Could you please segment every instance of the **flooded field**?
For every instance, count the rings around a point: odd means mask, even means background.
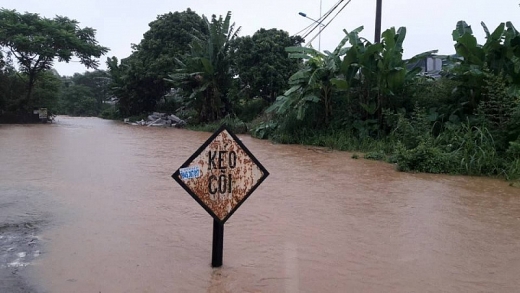
[[[0,292],[332,292],[516,292],[520,286],[520,190],[508,186],[508,182],[484,178],[398,173],[391,164],[351,159],[352,154],[302,146],[277,145],[245,136],[239,137],[271,174],[225,225],[223,268],[211,269],[212,219],[170,176],[211,134],[185,130],[132,126],[94,118],[59,117],[57,123],[50,125],[0,125]]]

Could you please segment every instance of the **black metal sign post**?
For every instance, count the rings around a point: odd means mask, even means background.
[[[218,267],[222,266],[223,260],[223,244],[224,228],[224,224],[223,224],[218,221],[214,219],[213,222],[213,233],[212,256],[212,267]]]
[[[265,179],[270,174],[245,146],[237,136],[223,126],[212,135],[176,172],[172,176],[213,218],[212,267],[221,267],[223,262],[223,246],[224,224],[252,193]]]

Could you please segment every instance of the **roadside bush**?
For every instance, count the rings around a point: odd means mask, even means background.
[[[406,111],[412,111],[416,107],[427,109],[435,109],[439,114],[439,119],[448,120],[450,115],[454,114],[459,106],[458,99],[455,90],[461,83],[444,77],[438,79],[434,79],[425,77],[421,77],[414,80],[414,82],[409,84],[407,88],[407,94],[410,98],[404,104]]]
[[[364,155],[364,157],[365,159],[376,160],[380,161],[385,160],[386,156],[384,152],[380,151],[372,151],[374,152],[369,152]]]
[[[236,106],[236,114],[238,118],[242,121],[246,122],[250,122],[262,114],[262,113],[268,105],[268,104],[265,100],[260,98],[253,99],[247,100],[241,103]]]
[[[113,105],[105,105],[99,116],[100,118],[114,120],[120,119],[122,118],[117,108]]]
[[[465,123],[445,122],[439,122],[422,108],[416,106],[414,112],[407,119],[403,113],[392,114],[387,113],[390,122],[395,125],[390,135],[397,143],[390,160],[396,163],[399,170],[404,171],[415,171],[433,173],[445,173],[475,175],[497,175],[505,172],[502,160],[498,154],[493,136],[485,126],[473,126],[469,119]]]
[[[509,141],[515,140],[520,133],[518,126],[520,126],[517,115],[518,108],[520,104],[519,100],[512,94],[510,89],[506,85],[504,76],[497,76],[488,74],[484,80],[485,84],[483,89],[482,98],[477,109],[477,115],[482,123],[486,125],[495,140],[497,149],[502,152],[506,150],[509,146]]]
[[[246,123],[239,118],[237,117],[232,117],[229,115],[220,121],[220,125],[224,125],[227,127],[232,131],[237,134],[244,134],[248,132],[248,127]]]
[[[260,122],[256,122],[253,127],[251,131],[251,135],[256,138],[263,139],[267,139],[271,137],[276,130],[279,124],[275,121],[262,121]]]
[[[506,178],[509,180],[520,179],[520,137],[514,142],[510,142],[510,146],[507,151],[507,155],[510,159],[506,165]]]
[[[176,116],[185,121],[186,121],[187,125],[199,125],[200,123],[199,119],[198,118],[198,113],[193,109],[187,109],[183,107],[181,107],[175,112]]]
[[[434,146],[433,145],[432,140],[426,140],[419,143],[417,147],[410,149],[406,148],[405,145],[400,142],[397,143],[395,150],[394,158],[397,164],[397,170],[407,172],[414,171],[432,173],[452,173],[453,170],[452,165],[452,159],[450,155],[445,153],[440,149]]]
[[[405,117],[405,112],[391,113],[386,113],[388,123],[392,129],[390,136],[393,139],[403,144],[406,148],[410,149],[415,147],[423,140],[431,137],[432,122],[431,121],[426,113],[425,109],[416,106],[414,111],[410,116],[410,118]]]

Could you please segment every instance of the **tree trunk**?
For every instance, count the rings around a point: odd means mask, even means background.
[[[329,88],[325,87],[323,91],[324,102],[325,110],[325,125],[328,126],[332,110],[330,98],[329,96],[330,92]]]
[[[28,108],[31,103],[30,104],[33,89],[36,78],[36,74],[31,70],[29,73],[29,80],[28,85],[26,98],[21,103],[21,109],[22,109],[27,112],[28,111],[33,110]]]

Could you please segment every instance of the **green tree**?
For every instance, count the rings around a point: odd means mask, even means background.
[[[54,70],[53,69],[40,73],[39,77],[36,81],[34,87],[32,99],[32,102],[35,107],[42,108],[47,108],[50,113],[54,113],[57,109],[58,105],[60,92],[62,83],[59,74]]]
[[[10,58],[5,57],[0,62],[0,114],[5,111],[12,112],[16,111],[18,108],[18,104],[19,98],[25,95],[25,81],[24,77],[19,74],[14,67]]]
[[[285,50],[286,47],[298,46],[305,41],[299,36],[290,36],[286,31],[275,29],[260,29],[252,36],[239,37],[232,43],[231,57],[234,61],[233,72],[237,76],[240,83],[240,89],[246,88],[251,97],[260,97],[272,103],[278,95],[282,94],[287,87],[287,82],[290,76],[295,73],[298,69],[300,61],[288,58],[288,54]]]
[[[88,73],[88,71],[82,74],[75,73],[70,80],[72,82],[76,85],[82,85],[88,87],[92,93],[93,96],[96,100],[96,112],[100,112],[102,108],[103,103],[108,99],[108,83],[110,82],[110,78],[107,72],[103,70],[96,70]]]
[[[99,112],[97,106],[97,102],[90,88],[84,85],[69,84],[69,85],[64,87],[62,91],[60,105],[60,113],[73,116],[97,116]]]
[[[32,91],[40,73],[53,67],[55,60],[69,62],[74,55],[88,68],[96,68],[99,64],[96,59],[108,51],[108,48],[99,45],[95,38],[95,30],[88,27],[80,28],[77,21],[61,16],[57,16],[53,19],[44,18],[34,13],[19,13],[14,10],[0,9],[0,45],[12,56],[17,60],[20,70],[27,75],[27,90],[26,97],[20,101],[20,108],[27,111],[31,106]]]
[[[183,12],[176,12],[159,15],[156,20],[149,24],[149,29],[145,34],[139,45],[132,45],[133,51],[130,56],[119,61],[114,57],[106,61],[112,81],[110,85],[111,93],[119,99],[118,105],[120,112],[124,115],[135,115],[155,110],[157,102],[170,91],[171,85],[165,78],[177,67],[176,59],[190,52],[190,44],[194,37],[201,38],[207,34],[207,28],[201,17],[192,10],[188,9]]]

